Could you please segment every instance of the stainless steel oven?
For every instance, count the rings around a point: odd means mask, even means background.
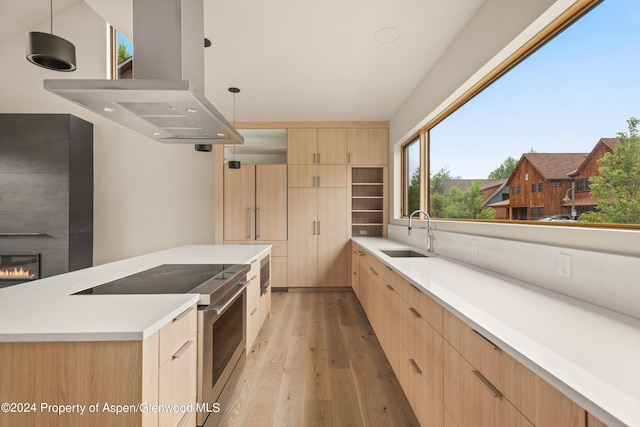
[[[198,426],[214,427],[217,423],[219,416],[225,408],[233,391],[244,366],[246,358],[246,288],[249,284],[245,274],[226,284],[224,293],[207,305],[200,305],[198,313],[198,410],[196,421]]]

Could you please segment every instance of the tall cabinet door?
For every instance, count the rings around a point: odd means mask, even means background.
[[[283,164],[273,165],[256,165],[256,198],[255,213],[256,217],[255,234],[256,240],[287,240],[287,166]]]
[[[225,164],[224,177],[224,239],[237,241],[246,240],[255,240],[255,234],[254,219],[255,217],[254,207],[255,201],[255,168],[252,164],[250,167],[243,167],[239,169],[230,169]]]
[[[318,139],[317,129],[289,129],[287,133],[287,162],[290,164],[313,164],[317,163],[317,137]]]
[[[329,286],[348,286],[348,235],[347,210],[347,188],[318,188],[318,228],[317,232],[318,242],[318,286],[322,287]]]
[[[317,200],[318,188],[288,188],[288,207],[289,211],[288,222],[288,283],[289,287],[312,287],[317,286],[317,258],[318,254],[317,235]]]

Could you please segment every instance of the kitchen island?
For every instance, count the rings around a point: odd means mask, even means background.
[[[26,283],[0,290],[0,356],[3,362],[0,366],[0,402],[10,404],[0,414],[0,425],[25,426],[40,424],[45,425],[157,426],[167,419],[175,426],[183,417],[187,425],[195,425],[195,417],[188,418],[193,409],[188,407],[158,409],[162,402],[177,402],[175,392],[190,396],[189,402],[195,401],[196,330],[196,308],[199,298],[198,294],[92,295],[76,295],[72,294],[164,264],[250,264],[269,252],[270,245],[195,245],[171,249]],[[188,375],[179,375],[182,369],[190,370]]]
[[[491,347],[507,354],[599,419],[612,426],[640,426],[640,320],[587,303],[505,276],[465,264],[443,256],[394,258],[382,252],[391,249],[423,251],[389,239],[368,237],[354,237],[352,241],[374,259],[369,263],[383,279],[385,275],[398,276],[441,307],[440,323],[444,319],[444,328],[439,329],[445,340],[445,373],[447,348],[450,354],[457,355],[456,346],[460,348],[463,356],[473,362],[475,355],[464,351],[465,341],[453,333],[454,327],[460,330],[462,325]],[[390,301],[384,280],[380,284],[385,299]],[[363,272],[359,285],[362,296],[365,277]],[[369,270],[360,261],[360,272]],[[399,286],[390,279],[389,289]],[[372,297],[370,293],[360,297],[366,301]],[[376,302],[369,302],[374,311]],[[447,406],[447,393],[443,403]]]

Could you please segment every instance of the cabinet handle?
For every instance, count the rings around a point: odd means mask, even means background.
[[[257,308],[254,308],[251,313],[250,315],[252,316],[257,312]]]
[[[320,187],[320,176],[317,176],[317,187]]]
[[[499,348],[499,347],[476,330],[472,328],[471,332],[483,342],[494,350],[500,349]]]
[[[375,276],[378,276],[378,273],[371,267],[369,267],[369,268]]]
[[[418,365],[412,357],[409,361],[412,365],[418,375],[421,375],[422,373],[422,372]]]
[[[366,254],[364,252],[360,251],[358,251],[358,255],[361,256],[365,256]]]
[[[409,311],[411,311],[413,315],[417,318],[421,318],[422,317],[420,313],[414,308],[413,307],[409,307]]]
[[[350,151],[349,153],[348,151],[347,156],[347,163],[349,164],[351,161]]]
[[[313,164],[316,164],[316,154],[314,151],[313,156]]]
[[[316,221],[313,221],[313,235],[316,235]]]
[[[256,207],[256,238],[260,237],[260,207]]]
[[[391,285],[387,284],[386,283],[386,287],[391,291],[394,291],[394,289]]]
[[[478,371],[477,370],[473,370],[472,372],[476,377],[491,394],[496,398],[501,399],[502,397],[502,393],[488,380]]]
[[[185,317],[186,315],[194,309],[193,307],[189,307],[173,319],[172,321],[178,321]]]
[[[253,275],[250,280],[252,281],[256,279],[258,276],[257,275]]]
[[[248,229],[249,233],[247,237],[250,238],[252,237],[252,228],[251,213],[251,209],[249,206],[247,209],[247,213]]]
[[[187,341],[174,355],[173,353],[172,359],[177,359],[181,357],[193,344],[193,341],[189,340],[191,341]]]
[[[184,427],[192,414],[191,412],[186,412],[182,417],[176,426],[177,427]]]
[[[321,234],[320,229],[320,221],[317,221],[317,234],[319,235]]]

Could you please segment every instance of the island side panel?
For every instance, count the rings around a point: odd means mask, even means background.
[[[110,427],[135,427],[143,425],[143,414],[139,411],[116,414],[110,411],[117,409],[113,405],[136,405],[143,401],[143,341],[126,341],[122,342],[46,342],[24,343],[0,343],[0,402],[12,402],[17,405],[35,404],[28,413],[18,405],[16,409],[22,412],[0,412],[0,425],[20,427],[44,426],[51,427],[63,427],[74,425]],[[45,405],[69,405],[68,409],[77,412],[62,414],[52,412],[56,407]],[[84,405],[84,414],[77,413]]]

